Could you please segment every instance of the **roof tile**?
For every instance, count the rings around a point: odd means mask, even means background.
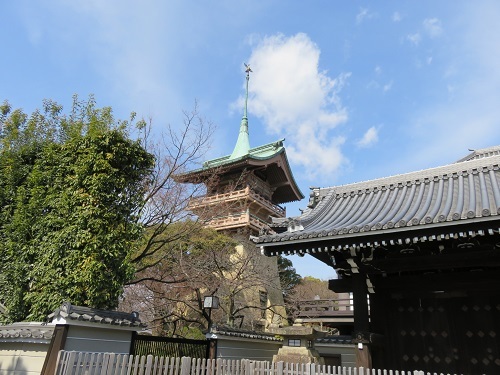
[[[89,322],[94,322],[104,324],[109,324],[132,327],[144,328],[146,325],[141,322],[136,313],[128,313],[116,311],[103,310],[90,308],[89,307],[75,306],[66,301],[56,310],[48,316],[48,320],[53,320],[59,317],[70,320]]]

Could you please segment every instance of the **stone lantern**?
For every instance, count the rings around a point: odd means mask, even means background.
[[[277,354],[273,356],[273,361],[276,362],[282,361],[292,363],[307,363],[324,364],[324,360],[320,357],[318,352],[314,348],[313,344],[315,339],[326,336],[326,332],[320,331],[312,327],[303,325],[301,319],[297,319],[293,325],[291,326],[279,328],[272,328],[272,333],[279,335],[283,337],[283,346],[279,350]]]

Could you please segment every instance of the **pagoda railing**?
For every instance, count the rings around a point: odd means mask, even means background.
[[[275,204],[274,204],[268,199],[257,193],[247,186],[245,189],[236,190],[226,193],[211,195],[192,199],[189,204],[188,209],[193,210],[210,205],[214,205],[233,202],[244,199],[249,201],[258,203],[266,208],[270,211],[277,217],[286,217],[286,209]]]
[[[353,316],[354,313],[353,308],[353,299],[348,297],[348,298],[321,299],[307,300],[303,300],[295,302],[295,310],[293,313],[293,318],[323,318],[341,316]]]
[[[246,212],[236,213],[225,216],[215,217],[207,221],[207,225],[215,229],[227,229],[245,226],[250,226],[257,230],[264,229],[269,229],[269,223],[250,213],[247,210]]]

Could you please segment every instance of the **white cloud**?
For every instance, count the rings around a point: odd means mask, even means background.
[[[442,34],[443,30],[440,19],[434,18],[428,18],[423,21],[423,26],[426,33],[432,38],[438,37]]]
[[[376,75],[380,75],[382,72],[382,68],[380,66],[376,66],[374,70]]]
[[[386,83],[383,87],[383,92],[387,92],[392,89],[393,83],[392,79],[390,82]]]
[[[417,46],[420,44],[422,38],[419,32],[412,34],[408,34],[406,38],[412,43]]]
[[[360,10],[356,16],[356,23],[359,24],[363,22],[365,20],[370,19],[374,17],[374,13],[370,13],[368,9],[369,8],[360,8]]]
[[[262,119],[269,132],[286,137],[289,156],[294,163],[304,166],[312,178],[319,171],[323,175],[332,175],[345,160],[340,148],[346,139],[332,136],[331,131],[348,119],[347,111],[340,102],[338,94],[349,74],[344,74],[334,78],[318,68],[320,53],[318,46],[305,34],[300,33],[293,36],[275,35],[264,38],[253,49],[249,62],[253,70],[250,88],[249,108],[252,113]]]
[[[378,129],[374,126],[373,126],[368,129],[360,140],[356,143],[358,147],[365,148],[370,146],[374,144],[378,141]]]
[[[412,34],[408,34],[405,38],[417,47],[422,41],[424,36],[431,38],[436,38],[442,35],[443,31],[442,25],[440,20],[436,18],[427,18],[422,22],[423,28],[416,32]]]
[[[397,11],[395,11],[392,16],[392,20],[395,22],[400,22],[402,18],[401,14]]]

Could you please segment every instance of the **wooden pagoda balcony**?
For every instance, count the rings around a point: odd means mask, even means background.
[[[286,209],[274,204],[269,200],[254,191],[247,186],[245,189],[237,190],[226,193],[200,197],[191,200],[187,208],[195,213],[197,209],[205,208],[211,206],[235,203],[241,201],[245,202],[245,206],[253,203],[265,208],[270,212],[272,216],[279,217],[286,217]]]
[[[296,307],[292,314],[292,318],[295,319],[299,318],[306,323],[352,323],[354,318],[354,310],[353,301],[351,297],[344,298],[308,300],[297,301]]]
[[[337,298],[333,299],[306,300],[298,301],[296,315],[299,318],[308,318],[325,317],[341,315],[353,315],[353,302],[352,298]]]
[[[212,219],[206,222],[206,225],[214,229],[218,230],[231,229],[245,227],[249,227],[256,231],[260,231],[261,229],[269,231],[268,223],[265,221],[248,212],[243,212],[238,214],[233,214],[225,216],[212,218]]]

